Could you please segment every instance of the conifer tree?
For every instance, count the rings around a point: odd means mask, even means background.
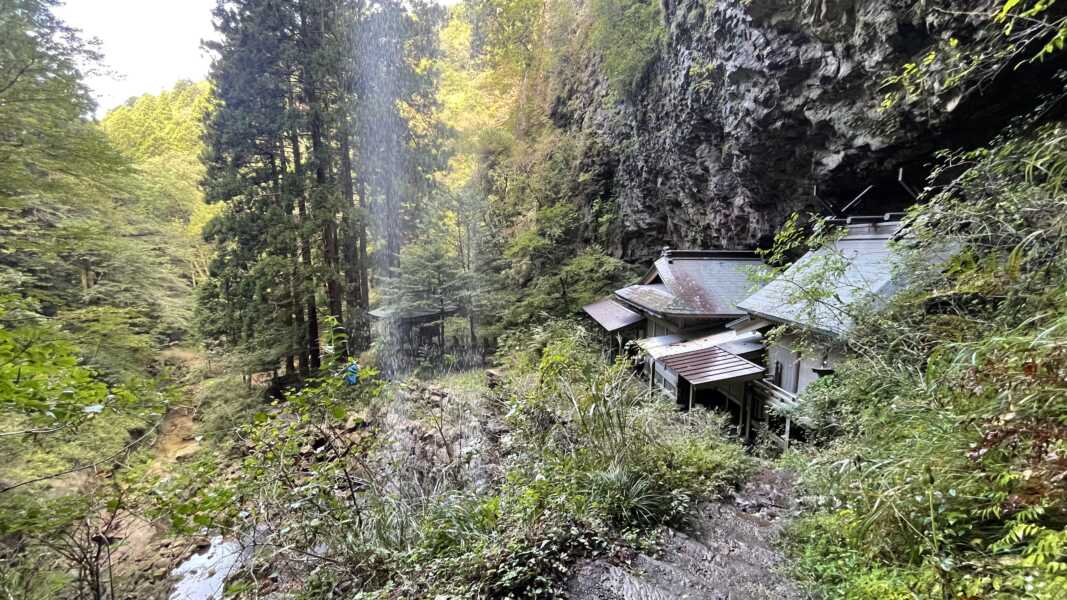
[[[320,368],[320,316],[347,333],[350,344],[332,349],[338,357],[366,345],[365,316],[369,298],[368,238],[380,237],[384,269],[396,266],[404,236],[412,233],[420,208],[432,189],[431,173],[442,164],[436,140],[441,135],[433,117],[435,73],[425,65],[436,44],[436,20],[442,11],[425,3],[339,0],[221,0],[215,12],[221,39],[209,45],[218,55],[211,73],[218,104],[208,125],[205,187],[207,200],[226,206],[206,232],[218,249],[210,283],[200,296],[205,333],[221,336],[233,347],[255,348],[264,366],[284,360],[287,368],[298,363],[305,375]],[[381,215],[369,235],[367,214]]]
[[[318,322],[310,238],[313,234],[307,215],[306,185],[299,129],[303,122],[293,90],[295,75],[292,36],[297,30],[297,16],[287,2],[221,2],[215,13],[221,40],[209,46],[219,55],[211,70],[217,105],[208,124],[205,187],[207,201],[225,203],[225,209],[204,232],[218,250],[212,269],[213,283],[200,295],[205,332],[223,337],[234,346],[273,348],[279,355],[262,355],[262,363],[270,364],[284,357],[287,368],[295,367],[296,357],[305,373],[317,368],[319,355]],[[297,323],[305,323],[306,329],[296,330]],[[261,337],[274,343],[260,345]]]

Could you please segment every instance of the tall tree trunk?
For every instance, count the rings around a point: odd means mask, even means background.
[[[367,253],[367,235],[366,216],[367,212],[366,191],[366,184],[365,179],[362,175],[359,179],[359,204],[360,210],[359,237],[359,268],[360,274],[361,306],[365,311],[369,306],[369,269]]]
[[[438,340],[439,342],[438,355],[443,357],[445,350],[445,308],[444,301],[442,298],[439,302],[438,329]]]
[[[307,333],[304,304],[301,298],[301,289],[300,266],[296,263],[290,278],[290,288],[293,301],[293,313],[294,317],[293,334],[293,348],[299,359],[299,369],[302,376],[306,377],[310,375],[310,356],[305,338]]]
[[[284,143],[279,142],[279,154],[271,153],[269,157],[269,162],[271,169],[271,185],[275,200],[281,202],[288,216],[292,219],[292,202],[288,201],[284,194],[282,178],[287,167],[286,163]],[[292,334],[292,330],[294,317],[293,308],[296,301],[291,282],[287,282],[286,290],[288,298],[283,313],[282,320],[286,330]],[[290,375],[295,372],[295,361],[293,351],[292,337],[286,351],[284,359],[285,374]],[[293,248],[284,243],[282,251],[287,258],[295,255]]]
[[[316,210],[321,216],[323,231],[323,253],[326,270],[325,279],[330,314],[336,319],[339,326],[343,324],[342,291],[338,276],[339,256],[337,226],[328,188],[325,163],[327,159],[322,138],[321,114],[313,107],[311,123],[312,147],[316,165],[315,172],[317,205]]]
[[[359,234],[357,230],[362,222],[356,215],[349,134],[347,125],[339,129],[340,162],[341,160],[340,179],[343,204],[342,210],[343,220],[342,249],[346,284],[345,289],[345,299],[347,307],[349,342],[350,350],[364,347],[365,343],[363,327],[366,306],[363,302],[364,293],[361,287],[361,270],[359,252]]]
[[[475,322],[475,317],[474,313],[473,308],[468,308],[468,319],[470,338],[470,345],[472,349],[477,347],[477,340]]]
[[[309,125],[316,186],[314,194],[312,209],[321,220],[323,239],[323,252],[328,308],[331,315],[336,321],[338,329],[343,327],[343,305],[341,284],[338,277],[339,255],[335,204],[333,196],[328,188],[327,171],[330,160],[325,144],[324,117],[328,109],[321,88],[316,65],[323,45],[323,33],[321,28],[325,26],[326,16],[320,3],[303,1],[300,5],[301,32],[305,45],[303,71],[303,91],[309,107]],[[310,5],[310,14],[306,9]]]
[[[314,280],[312,273],[312,259],[310,242],[307,230],[308,211],[303,185],[303,169],[299,137],[294,127],[290,131],[290,141],[293,152],[294,171],[297,183],[296,192],[298,215],[297,225],[302,265],[300,280],[306,294],[305,306],[306,310],[307,346],[307,368],[301,365],[301,372],[317,371],[321,367],[320,354],[320,342]]]
[[[288,242],[289,247],[286,255],[292,260],[287,284],[291,301],[291,322],[288,364],[295,358],[298,363],[300,375],[304,377],[310,376],[309,355],[307,348],[305,310],[303,299],[303,281],[301,277],[301,268],[300,259],[304,246],[300,220],[295,208],[296,204],[294,197],[300,195],[300,188],[296,186],[290,189],[283,186],[283,193],[285,200],[285,211],[293,226]],[[284,139],[279,142],[281,149],[281,169],[283,173],[289,174]],[[295,149],[299,141],[293,132],[290,136]],[[294,161],[299,159],[299,149],[294,152]],[[306,248],[310,249],[309,243]]]

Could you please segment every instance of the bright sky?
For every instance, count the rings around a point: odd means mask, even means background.
[[[102,115],[130,97],[159,92],[170,87],[180,79],[200,80],[207,76],[210,63],[210,56],[200,48],[200,41],[215,36],[210,13],[217,0],[66,0],[66,5],[59,7],[55,13],[69,25],[81,29],[86,38],[96,37],[101,41],[105,64],[115,75],[91,77],[88,81],[98,102],[98,115]]]
[[[95,37],[101,41],[105,64],[115,74],[92,77],[88,81],[98,103],[98,117],[132,97],[165,90],[181,79],[200,80],[207,77],[211,58],[200,46],[200,40],[214,38],[211,14],[217,0],[66,0],[66,4],[55,11],[68,25],[81,29],[87,38]],[[453,5],[460,0],[436,0],[445,5]]]

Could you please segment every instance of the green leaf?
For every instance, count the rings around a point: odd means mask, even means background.
[[[343,420],[347,416],[347,412],[345,408],[339,405],[333,405],[330,409],[330,413],[335,419],[339,420]]]

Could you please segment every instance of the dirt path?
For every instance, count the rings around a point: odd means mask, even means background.
[[[204,540],[198,538],[194,539],[176,540],[165,537],[163,528],[134,514],[123,515],[119,535],[123,543],[116,548],[113,556],[116,567],[116,574],[126,579],[125,590],[134,590],[128,597],[149,598],[166,598],[168,585],[164,584],[173,568],[184,557],[204,545]],[[153,447],[155,455],[147,473],[153,476],[163,476],[174,463],[194,453],[199,446],[195,438],[194,408],[180,407],[170,410],[160,427],[160,433]]]
[[[160,434],[154,446],[156,456],[150,469],[151,474],[162,474],[174,463],[194,454],[200,445],[195,436],[195,426],[194,417],[195,409],[187,407],[180,407],[172,410],[167,416],[161,426]]]
[[[208,546],[206,538],[197,537],[173,539],[165,536],[165,526],[144,519],[134,514],[128,514],[123,516],[120,535],[122,543],[116,547],[113,559],[116,565],[116,574],[125,580],[123,587],[128,598],[163,599],[170,596],[169,579],[172,571],[185,557]],[[164,417],[159,429],[159,434],[152,447],[154,456],[147,472],[148,476],[164,477],[176,463],[193,455],[199,448],[195,418],[197,407],[192,405],[174,406]],[[172,352],[167,358],[172,362],[182,364],[187,370],[194,367],[204,359],[193,352]],[[184,386],[183,396],[191,402],[197,395],[197,384]]]
[[[575,600],[720,600],[799,599],[805,596],[781,571],[785,559],[774,545],[786,518],[793,509],[791,478],[784,472],[765,470],[753,477],[738,491],[723,501],[706,504],[697,511],[693,528],[685,533],[671,530],[656,557],[640,554],[626,567],[603,560],[587,561],[579,564],[569,588],[569,596]]]

